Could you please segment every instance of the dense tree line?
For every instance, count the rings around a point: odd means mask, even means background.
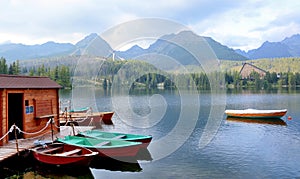
[[[53,80],[55,81],[62,86],[67,88],[71,87],[71,75],[69,67],[63,65],[59,66],[57,66],[51,69],[50,67],[47,68],[43,65],[42,65],[38,67],[37,68],[33,67],[29,69],[25,68],[25,67],[21,69],[19,62],[19,61],[12,62],[10,65],[7,65],[6,59],[2,57],[0,59],[0,74],[20,75],[39,76],[44,76],[49,77]]]
[[[61,64],[56,66],[52,64],[47,66],[43,64],[39,66],[32,66],[20,67],[19,60],[7,65],[6,59],[2,57],[0,60],[0,74],[18,74],[34,76],[45,76],[49,77],[64,87],[71,87],[73,79],[82,79],[83,82],[94,83],[101,86],[106,89],[110,88],[113,84],[119,86],[128,86],[132,88],[146,88],[151,89],[160,87],[171,88],[181,87],[186,88],[195,87],[200,90],[205,90],[213,88],[211,87],[245,88],[266,89],[286,87],[290,87],[293,88],[300,85],[300,73],[291,71],[278,73],[274,72],[267,72],[265,76],[262,79],[257,72],[253,72],[248,79],[242,79],[241,76],[237,70],[230,70],[222,72],[207,74],[201,71],[197,72],[193,71],[189,73],[171,72],[161,71],[153,65],[143,61],[136,60],[116,61],[104,59],[98,59],[94,61],[88,58],[87,65],[83,67],[85,68],[78,71],[74,75],[75,65],[66,65]],[[295,63],[296,59],[288,59]],[[95,72],[97,72],[97,77],[94,79]],[[85,80],[87,79],[92,79],[89,81]]]
[[[69,67],[64,65],[56,66],[53,68],[48,67],[47,69],[44,65],[42,65],[36,68],[34,67],[33,66],[30,70],[24,69],[23,73],[28,73],[29,76],[43,76],[48,77],[56,82],[65,88],[70,88],[72,87],[71,80],[71,73]]]
[[[220,72],[216,72],[212,74],[207,74],[203,72],[196,73],[194,72],[183,74],[185,73],[177,73],[160,71],[154,66],[146,62],[134,60],[128,61],[112,61],[108,60],[103,63],[99,72],[98,82],[105,88],[109,88],[113,83],[119,85],[119,86],[128,85],[132,88],[139,88],[139,87],[151,89],[160,87],[169,88],[183,87],[184,88],[195,87],[200,90],[207,90],[212,88],[210,87],[216,87],[245,88],[266,89],[284,87],[284,86],[291,87],[295,87],[300,84],[300,73],[285,72],[281,73],[267,72],[265,77],[261,78],[258,73],[254,72],[246,79],[242,79],[242,78],[238,71]]]
[[[1,57],[0,60],[0,74],[5,74],[16,75],[20,74],[20,68],[19,61],[14,62],[8,66],[5,58]]]

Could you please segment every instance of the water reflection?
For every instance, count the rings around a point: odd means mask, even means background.
[[[20,156],[15,156],[6,161],[1,163],[0,178],[12,177],[17,175],[29,178],[94,178],[93,173],[92,175],[91,170],[97,169],[110,171],[131,172],[139,172],[143,171],[138,161],[151,161],[152,157],[148,149],[145,148],[140,150],[136,156],[134,157],[123,158],[119,160],[107,157],[96,157],[91,163],[89,167],[79,167],[77,168],[65,166],[58,166],[41,163],[35,160],[31,152],[22,153]],[[18,163],[18,165],[15,164]]]
[[[152,161],[153,160],[151,154],[147,148],[141,148],[135,157],[136,160],[148,161]]]
[[[227,117],[226,121],[241,122],[250,123],[263,124],[280,125],[286,126],[287,125],[286,122],[281,119],[277,118],[239,118],[231,117]]]
[[[109,158],[105,158],[97,157],[99,158],[95,158],[90,165],[90,168],[97,169],[103,169],[113,171],[132,172],[138,172],[142,171],[142,169],[139,164],[137,160],[133,160],[133,158],[130,162],[127,160],[129,162],[122,161],[124,160],[120,160]]]
[[[38,175],[41,179],[42,177],[47,178],[83,178],[90,179],[94,178],[89,168],[87,167],[66,167],[68,166],[63,167],[50,165],[39,163],[34,163],[36,164],[32,168],[35,174],[35,178],[38,178]]]
[[[90,166],[91,168],[96,169],[103,169],[113,171],[132,172],[138,172],[142,171],[142,169],[139,164],[138,161],[152,161],[152,157],[148,149],[147,148],[143,148],[141,149],[140,149],[137,155],[133,157],[112,158],[106,157],[108,158],[102,157],[98,157],[93,160]]]

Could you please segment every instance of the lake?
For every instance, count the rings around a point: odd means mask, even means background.
[[[138,90],[134,92],[119,91],[110,93],[99,89],[89,92],[84,89],[72,94],[68,92],[61,93],[61,99],[73,98],[80,107],[81,101],[85,105],[92,101],[99,111],[115,111],[116,113],[113,118],[114,126],[103,126],[102,130],[135,133],[149,134],[153,136],[153,140],[148,149],[152,160],[139,160],[135,163],[129,164],[123,168],[90,168],[93,178],[217,178],[289,178],[300,177],[299,163],[300,159],[300,109],[300,99],[299,90],[291,90],[258,91],[242,90],[237,92],[231,91],[224,93],[212,94],[208,91],[198,93],[194,91],[184,90],[179,91],[163,90],[156,90],[150,91]],[[227,120],[223,109],[244,109],[246,108],[269,109],[288,109],[287,115],[283,117],[280,123],[274,124],[260,123],[262,122],[253,123],[231,120]],[[93,94],[86,99],[78,98],[73,94],[83,94]],[[288,120],[286,116],[291,116],[293,120]]]
[[[153,136],[153,140],[147,150],[143,152],[138,160],[102,160],[93,162],[91,167],[80,172],[60,170],[60,174],[56,174],[58,169],[51,170],[32,166],[26,171],[32,170],[46,177],[45,171],[59,177],[63,174],[85,178],[231,178],[291,178],[300,177],[300,169],[299,165],[300,157],[300,90],[289,90],[255,91],[247,90],[219,92],[184,90],[139,90],[133,91],[120,90],[104,91],[103,89],[83,88],[71,91],[60,90],[61,101],[72,100],[74,107],[93,106],[93,111],[116,111],[113,120],[114,125],[103,125],[101,130],[143,134],[149,134]],[[239,121],[227,119],[224,109],[244,109],[246,108],[269,109],[288,109],[287,115],[282,118],[279,122],[271,124],[261,121]],[[292,120],[287,120],[288,116],[292,116]],[[38,165],[35,161],[31,165]]]

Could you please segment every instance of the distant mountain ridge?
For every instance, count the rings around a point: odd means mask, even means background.
[[[147,54],[151,54],[155,53],[168,56],[172,58],[177,59],[180,63],[184,65],[193,64],[197,63],[195,58],[187,51],[182,47],[179,46],[175,43],[181,44],[185,44],[185,46],[197,46],[201,47],[201,43],[206,42],[211,48],[214,52],[218,59],[227,60],[248,60],[245,57],[237,53],[233,49],[227,48],[229,47],[223,45],[209,37],[205,37],[199,36],[190,31],[183,31],[176,34],[169,34],[161,37],[152,44],[146,49],[142,49],[142,48],[136,45],[124,52],[117,52],[117,55],[123,58],[128,59],[134,59],[140,56],[143,56]]]
[[[272,58],[289,57],[300,57],[300,35],[298,34],[297,34],[290,37],[288,37],[283,40],[279,42],[271,42],[267,41],[263,43],[260,47],[256,49],[250,50],[247,52],[240,50],[234,50],[238,53],[250,59]]]
[[[161,37],[146,49],[144,49],[136,45],[125,51],[114,51],[107,42],[94,32],[75,44],[67,43],[46,42],[46,43],[39,45],[28,45],[11,43],[5,44],[0,44],[0,55],[9,61],[55,57],[70,55],[93,55],[105,57],[112,57],[113,52],[117,59],[137,59],[150,53],[158,53],[178,59],[179,62],[186,65],[195,63],[195,59],[187,52],[183,49],[173,44],[168,43],[169,40],[181,41],[186,43],[191,42],[192,45],[199,45],[202,38],[206,41],[214,52],[218,59],[223,60],[242,60],[264,58],[289,57],[300,57],[300,35],[298,34],[286,38],[280,42],[266,42],[262,44],[262,46],[257,49],[250,50],[246,52],[239,49],[235,50],[219,43],[210,37],[202,37],[190,31],[184,31],[177,34],[169,34]]]
[[[75,46],[73,44],[67,43],[62,43],[49,42],[39,45],[34,45],[14,44],[15,43],[4,44],[0,45],[0,56],[5,57],[8,61],[28,59],[41,58],[41,57],[56,56],[65,55],[69,53],[71,51],[75,50]]]

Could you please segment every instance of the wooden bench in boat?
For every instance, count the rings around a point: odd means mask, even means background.
[[[50,153],[54,151],[56,151],[63,148],[61,147],[63,146],[60,146],[58,147],[46,149],[40,152],[43,153]]]
[[[110,141],[104,141],[100,143],[95,145],[95,146],[99,147],[97,146],[102,146],[107,145],[111,143]]]
[[[113,139],[117,139],[126,138],[126,135],[119,135],[112,138]]]
[[[68,156],[73,155],[77,153],[81,152],[81,149],[75,149],[73,150],[61,153],[55,154],[57,156]]]

